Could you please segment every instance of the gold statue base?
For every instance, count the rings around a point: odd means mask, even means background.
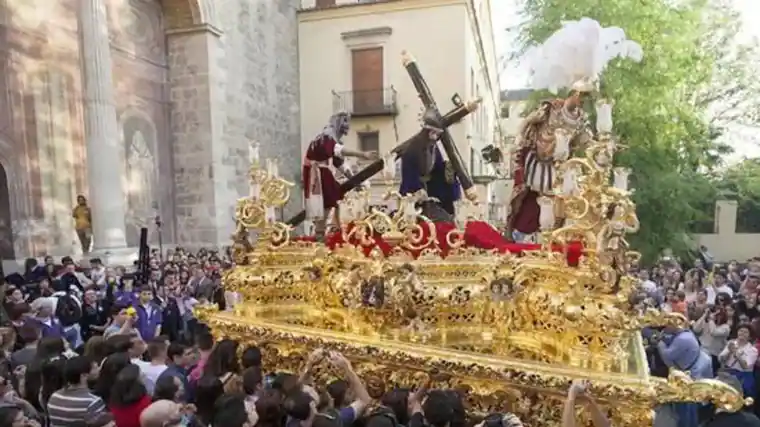
[[[609,412],[613,425],[636,427],[651,425],[655,391],[647,371],[647,364],[639,333],[630,335],[629,364],[624,372],[607,372],[564,365],[533,362],[457,349],[466,337],[446,337],[434,332],[429,338],[396,330],[380,335],[370,331],[344,332],[350,319],[343,310],[318,310],[306,303],[272,305],[244,304],[229,312],[219,312],[206,308],[198,310],[200,318],[211,326],[217,336],[234,338],[245,345],[256,345],[261,348],[265,366],[275,367],[279,371],[299,372],[310,351],[320,348],[338,351],[345,355],[365,382],[373,398],[378,398],[395,387],[414,388],[429,378],[434,388],[447,388],[466,391],[468,410],[473,413],[512,412],[519,416],[526,426],[559,426],[565,393],[573,379],[583,378],[591,381],[592,387],[590,391]],[[321,370],[315,375],[319,381],[329,381],[336,378],[329,370]],[[334,328],[328,329],[307,326],[326,321],[332,321]],[[474,336],[466,338],[471,342],[489,339],[473,331]]]

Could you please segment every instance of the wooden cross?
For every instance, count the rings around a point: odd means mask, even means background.
[[[481,101],[479,98],[467,103],[462,102],[458,94],[454,94],[451,99],[455,107],[445,114],[441,114],[431,93],[415,61],[407,52],[402,52],[403,65],[406,69],[425,108],[423,124],[437,128],[442,130],[439,139],[467,198],[473,201],[477,201],[477,194],[471,177],[467,171],[461,156],[450,134],[447,129],[477,109]],[[345,194],[383,170],[386,162],[381,158],[373,162],[341,184],[341,193]],[[416,134],[395,147],[390,153],[400,156],[407,148],[416,144],[431,144],[430,132],[423,128]],[[287,221],[289,225],[296,226],[303,222],[306,216],[305,210],[301,212]]]
[[[467,198],[472,201],[477,201],[477,194],[472,179],[467,170],[457,147],[447,129],[451,124],[445,122],[428,86],[419,69],[415,60],[408,52],[404,51],[402,55],[403,64],[406,69],[422,103],[425,109],[425,115],[429,124],[443,130],[439,139],[456,174]],[[456,108],[464,106],[458,94],[454,94],[451,99],[452,102]],[[482,100],[478,99],[472,103],[473,109],[468,109],[468,114],[474,111]]]

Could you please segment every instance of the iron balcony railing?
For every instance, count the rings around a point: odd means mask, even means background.
[[[397,106],[397,91],[392,87],[369,90],[356,90],[337,92],[333,90],[333,108],[335,112],[347,112],[354,116],[378,116],[395,115],[398,113]]]

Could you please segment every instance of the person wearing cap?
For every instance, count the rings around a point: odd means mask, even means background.
[[[668,326],[655,338],[658,352],[667,367],[689,372],[694,379],[713,378],[712,360],[709,355],[701,350],[700,344],[693,332],[688,329],[680,329],[674,326]],[[678,427],[694,427],[697,423],[699,405],[691,403],[674,403],[669,405],[678,416]]]

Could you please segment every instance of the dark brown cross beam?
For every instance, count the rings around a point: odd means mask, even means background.
[[[440,126],[443,131],[439,139],[454,171],[458,178],[466,197],[473,201],[477,201],[477,193],[472,179],[466,168],[460,153],[450,134],[447,129],[448,126]],[[426,115],[436,118],[440,118],[441,114],[429,88],[415,60],[407,51],[402,52],[403,64],[406,69],[422,103],[426,111]],[[460,106],[461,102],[458,95],[454,95],[451,100],[455,105]]]
[[[425,123],[445,131],[441,135],[440,140],[467,197],[474,201],[476,195],[471,177],[465,168],[461,157],[450,135],[446,129],[459,122],[465,117],[477,109],[481,101],[479,99],[472,102],[464,103],[460,101],[458,96],[451,97],[456,108],[443,115],[441,115],[415,63],[409,56],[404,54],[404,64],[426,109]],[[386,162],[382,159],[378,159],[342,183],[340,189],[342,195],[354,189],[384,169]],[[395,147],[390,153],[399,155],[414,144],[431,144],[430,131],[423,128],[416,134]],[[306,214],[303,210],[287,221],[287,225],[296,226],[302,223],[306,219]]]

